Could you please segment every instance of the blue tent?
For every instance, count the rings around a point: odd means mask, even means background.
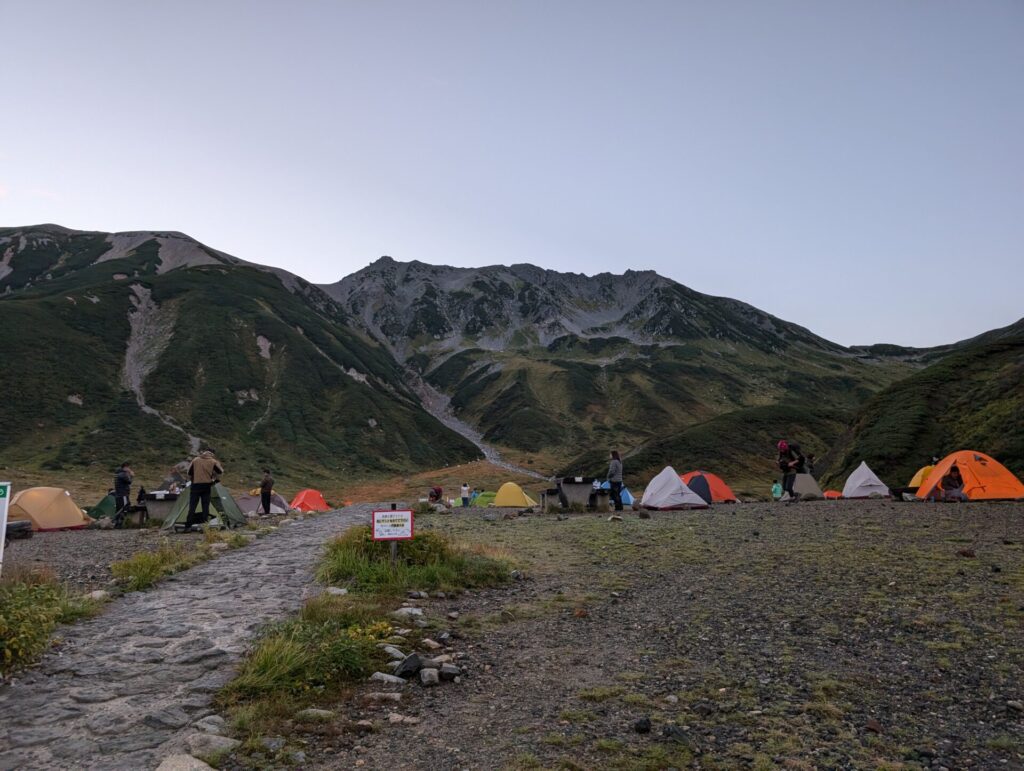
[[[621,499],[624,505],[632,505],[635,500],[634,498],[627,488],[623,487],[621,491]],[[606,481],[600,486],[606,490],[610,490],[610,483]]]

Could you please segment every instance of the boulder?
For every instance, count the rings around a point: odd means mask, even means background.
[[[440,679],[444,681],[452,681],[461,674],[461,669],[453,664],[445,663],[441,665],[439,672]]]
[[[199,720],[194,723],[194,727],[205,733],[222,735],[226,729],[226,722],[224,718],[218,715],[209,715]]]
[[[329,710],[314,708],[306,708],[296,713],[295,718],[299,720],[310,722],[321,722],[328,721],[334,718],[336,713]]]
[[[391,615],[396,618],[405,619],[422,616],[424,611],[420,608],[412,607],[402,607],[392,612]]]
[[[402,677],[410,677],[418,673],[423,667],[423,662],[420,656],[415,653],[411,653],[403,660],[395,670],[395,675]]]
[[[419,671],[420,682],[425,687],[430,687],[438,685],[440,681],[438,669],[432,668],[424,668]]]
[[[380,672],[376,672],[369,677],[369,681],[390,684],[404,685],[406,681],[401,677]],[[397,666],[401,666],[401,662],[399,662]]]

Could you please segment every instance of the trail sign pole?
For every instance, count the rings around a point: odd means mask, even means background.
[[[11,489],[11,482],[0,482],[0,575],[2,575],[4,549],[6,538],[6,529]]]
[[[409,510],[398,510],[396,504],[391,504],[391,509],[387,511],[373,511],[372,516],[372,536],[374,541],[390,541],[390,562],[393,569],[397,567],[398,542],[402,540],[412,540],[414,532],[413,512]]]

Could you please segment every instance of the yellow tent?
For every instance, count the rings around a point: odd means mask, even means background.
[[[83,528],[93,522],[74,501],[66,489],[50,487],[36,487],[19,491],[11,501],[8,516],[10,521],[31,521],[33,530],[40,531]]]
[[[527,496],[519,485],[513,482],[506,482],[499,489],[493,501],[492,505],[498,507],[513,507],[536,506],[536,501]]]
[[[913,477],[908,486],[912,488],[918,488],[924,485],[934,468],[934,465],[926,465],[918,470]]]

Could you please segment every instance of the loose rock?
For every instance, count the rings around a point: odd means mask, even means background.
[[[439,671],[434,668],[425,668],[420,670],[419,675],[421,684],[425,687],[429,687],[438,685],[440,681],[439,676]]]

